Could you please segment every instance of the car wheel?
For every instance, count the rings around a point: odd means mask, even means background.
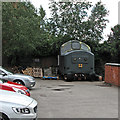
[[[15,80],[14,82],[22,85],[26,85],[20,80]]]
[[[5,114],[1,113],[0,114],[0,120],[9,120],[9,119]]]

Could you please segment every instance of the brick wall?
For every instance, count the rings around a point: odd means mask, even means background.
[[[110,63],[106,63],[105,66],[105,82],[108,83],[112,84],[113,85],[120,86],[120,64]]]

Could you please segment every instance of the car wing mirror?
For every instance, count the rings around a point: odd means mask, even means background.
[[[7,74],[2,72],[1,75],[6,76]]]

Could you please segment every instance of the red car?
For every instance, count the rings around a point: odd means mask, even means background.
[[[30,94],[29,89],[24,86],[10,81],[6,80],[4,80],[0,79],[0,89],[5,90],[16,92],[22,94],[29,96],[30,96]]]

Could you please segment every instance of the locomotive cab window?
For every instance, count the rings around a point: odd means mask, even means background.
[[[91,51],[91,50],[88,45],[87,45],[83,43],[81,43],[81,49],[87,51]]]
[[[78,42],[73,42],[72,45],[72,49],[77,50],[81,49],[80,48],[80,43]]]
[[[70,42],[66,42],[68,43],[63,44],[61,48],[61,55],[62,55],[70,51],[71,51],[71,43]]]

